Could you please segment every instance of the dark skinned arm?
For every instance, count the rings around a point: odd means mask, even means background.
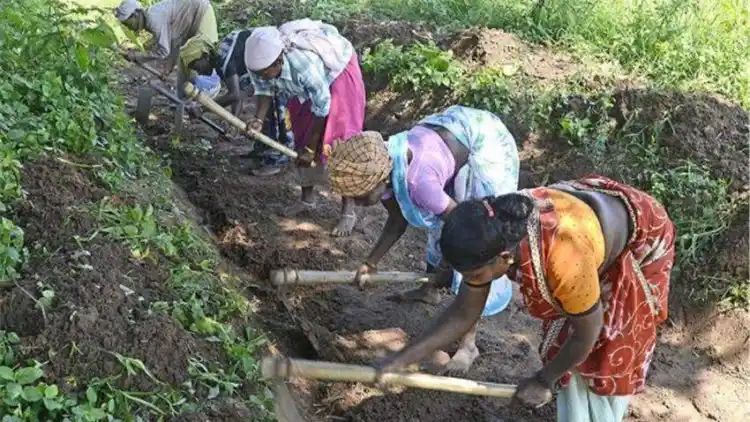
[[[543,380],[551,387],[561,377],[568,371],[574,368],[585,360],[591,351],[603,327],[603,310],[599,301],[591,310],[582,315],[576,315],[568,316],[567,322],[573,331],[566,340],[557,355],[542,368],[539,373],[539,377]]]
[[[395,198],[390,198],[383,201],[384,206],[388,212],[388,217],[384,227],[373,249],[365,262],[370,266],[375,267],[383,257],[403,235],[408,227],[408,223],[403,216],[400,208]]]
[[[240,114],[242,104],[240,92],[239,78],[237,74],[232,74],[226,78],[225,82],[228,92],[225,94],[217,98],[216,101],[220,106],[225,107],[231,105],[231,111],[235,116]]]
[[[476,324],[480,317],[490,291],[490,284],[476,287],[463,283],[455,300],[434,322],[427,331],[416,340],[408,345],[401,351],[381,362],[378,366],[381,372],[391,372],[423,360],[435,351],[443,348],[458,340]]]
[[[170,54],[166,58],[165,64],[163,69],[165,75],[169,75],[178,63],[180,54],[180,50],[181,44],[174,40],[171,45]]]
[[[553,396],[552,391],[556,382],[566,372],[573,369],[587,358],[594,345],[603,325],[603,310],[598,301],[594,308],[584,314],[569,316],[566,321],[572,330],[571,334],[566,340],[558,354],[533,376],[523,380],[518,385],[514,398],[529,407],[539,407],[550,401]]]
[[[255,118],[260,120],[261,122],[264,121],[271,107],[272,97],[263,95],[257,95],[256,98],[256,109]]]
[[[318,148],[321,141],[326,120],[326,116],[321,117],[319,116],[313,115],[313,120],[311,129],[310,134],[310,141],[308,144],[309,148],[314,151],[318,151]]]

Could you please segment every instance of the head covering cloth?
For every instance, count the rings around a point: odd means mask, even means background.
[[[263,27],[255,29],[245,44],[245,62],[248,69],[252,71],[258,71],[269,67],[280,55],[283,51],[293,48],[310,51],[318,55],[328,70],[335,75],[340,74],[349,63],[352,53],[351,43],[340,35],[334,26],[306,18],[287,22],[278,28],[272,27]]]
[[[142,8],[141,4],[136,0],[123,0],[120,4],[115,10],[115,17],[121,22],[126,20],[131,17],[133,13],[137,10],[141,10]]]
[[[382,137],[378,132],[366,131],[352,137],[344,143],[337,145],[330,156],[328,164],[329,172],[329,178],[333,191],[345,197],[359,197],[367,194],[377,187],[380,183],[388,179],[392,168],[392,161]]]
[[[281,54],[285,47],[284,41],[282,39],[281,33],[276,27],[270,26],[255,28],[250,37],[246,40],[244,53],[245,63],[249,71],[259,71],[268,68]]]
[[[201,58],[205,54],[209,54],[213,51],[214,45],[208,37],[201,33],[200,33],[195,36],[190,38],[180,49],[179,57],[181,65],[186,69],[195,61]]]

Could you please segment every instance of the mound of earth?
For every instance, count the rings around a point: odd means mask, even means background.
[[[728,179],[734,191],[747,190],[749,186],[748,159],[750,152],[750,114],[741,107],[714,95],[702,94],[686,94],[674,92],[638,89],[623,89],[614,94],[615,103],[613,115],[620,125],[637,125],[643,127],[652,127],[657,123],[663,123],[663,140],[674,153],[674,159],[689,159],[698,164],[707,166],[715,177]]]
[[[452,35],[443,43],[455,53],[457,57],[470,62],[475,66],[487,67],[501,69],[509,75],[518,72],[537,80],[544,81],[562,81],[580,71],[582,67],[573,58],[566,54],[554,52],[550,49],[530,44],[525,42],[515,35],[497,29],[473,28]]]
[[[105,238],[103,234],[92,236],[96,227],[94,203],[104,195],[87,173],[70,164],[43,158],[24,166],[22,173],[22,185],[27,197],[18,207],[16,219],[26,233],[26,244],[32,248],[31,258],[16,286],[0,300],[0,325],[5,330],[15,331],[21,336],[23,357],[46,361],[45,372],[49,380],[71,388],[78,388],[68,383],[72,380],[79,386],[95,378],[117,377],[116,384],[122,388],[136,390],[150,390],[157,386],[146,376],[127,377],[117,355],[141,359],[159,381],[177,386],[188,379],[188,357],[198,355],[215,361],[223,359],[222,351],[186,331],[172,318],[150,312],[149,304],[156,300],[169,300],[171,295],[164,287],[169,272],[151,261],[136,262],[126,247]],[[54,290],[52,306],[44,307],[38,301],[42,290]]]

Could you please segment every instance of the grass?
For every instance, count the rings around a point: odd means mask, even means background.
[[[46,381],[44,363],[19,359],[19,337],[13,333],[0,331],[0,413],[3,421],[62,420],[90,421],[107,420],[164,420],[188,411],[196,411],[213,399],[230,397],[245,402],[258,420],[270,420],[270,392],[260,380],[255,354],[265,345],[265,337],[251,328],[252,306],[237,289],[238,279],[218,270],[219,255],[192,224],[182,218],[166,176],[156,157],[136,139],[121,96],[115,92],[112,65],[117,57],[107,49],[117,37],[117,33],[96,12],[75,10],[73,2],[38,0],[8,0],[0,4],[0,71],[7,76],[0,81],[0,212],[11,217],[18,201],[24,198],[19,172],[24,164],[42,155],[50,157],[81,157],[79,167],[88,169],[111,194],[92,210],[101,224],[94,235],[80,233],[79,243],[98,235],[128,246],[133,260],[152,261],[168,271],[169,302],[152,302],[150,311],[166,314],[189,331],[222,349],[227,361],[210,362],[197,355],[191,356],[188,381],[182,385],[169,385],[157,379],[142,360],[107,350],[120,365],[119,374],[93,379],[84,384],[68,376],[65,390]],[[44,247],[27,251],[23,229],[5,215],[0,221],[0,284],[14,284],[24,272],[23,266],[29,253],[43,253]],[[124,391],[118,379],[143,375],[155,385],[150,391]],[[54,311],[55,291],[40,284],[37,305],[45,312]],[[128,205],[109,199],[116,196],[134,198]],[[75,354],[79,347],[72,341],[69,353]]]
[[[337,23],[356,15],[370,15],[375,17],[424,22],[435,27],[457,29],[478,26],[503,29],[535,42],[553,44],[586,57],[595,57],[600,61],[616,61],[627,71],[646,77],[657,86],[671,88],[717,92],[737,102],[746,108],[750,107],[750,55],[739,53],[750,51],[750,0],[616,0],[610,1],[576,0],[309,0],[290,2],[284,20],[309,17]],[[256,16],[253,23],[267,24],[272,18],[261,13]]]

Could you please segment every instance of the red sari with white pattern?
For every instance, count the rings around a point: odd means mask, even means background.
[[[647,372],[655,347],[657,325],[666,319],[668,308],[667,303],[670,274],[674,260],[675,229],[665,210],[652,196],[626,185],[598,175],[564,183],[578,190],[595,191],[620,198],[626,204],[634,229],[623,251],[609,267],[600,272],[601,302],[604,308],[604,327],[588,358],[574,369],[588,382],[590,390],[596,394],[605,396],[634,394],[643,390]],[[543,320],[543,338],[539,353],[545,363],[556,355],[569,334],[566,316],[550,292],[545,277],[546,254],[554,237],[559,220],[544,187],[523,191],[538,203],[528,222],[528,237],[520,245],[519,279],[522,293],[530,314]],[[569,383],[571,373],[566,373],[558,383],[564,387]]]

